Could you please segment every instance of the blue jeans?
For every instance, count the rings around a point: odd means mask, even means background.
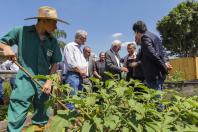
[[[0,79],[0,105],[4,104],[3,103],[3,86],[2,85],[3,81],[4,80]]]
[[[15,81],[15,77],[11,77],[10,80],[11,89],[13,90],[14,89]]]
[[[83,80],[81,76],[77,73],[69,71],[68,71],[66,75],[66,83],[70,85],[73,89],[70,94],[72,95],[76,95],[78,90],[83,90],[83,85],[82,87]]]
[[[158,79],[157,79],[154,81],[147,81],[146,79],[146,85],[150,88],[157,90],[163,91],[163,84],[165,79],[165,75],[164,77],[162,77]],[[159,103],[158,104],[157,110],[160,112],[162,112],[165,108],[164,109],[165,106],[163,104]],[[158,98],[161,98],[161,96],[159,95],[155,96]]]
[[[69,93],[72,95],[76,95],[78,90],[83,90],[83,86],[82,85],[83,81],[82,77],[78,74],[74,72],[68,71],[66,75],[66,83],[70,85],[71,88],[72,86],[73,90]],[[66,105],[68,109],[73,110],[74,110],[74,104],[67,102]]]

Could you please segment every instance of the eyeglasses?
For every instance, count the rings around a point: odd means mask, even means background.
[[[82,40],[86,40],[88,38],[81,36],[80,39]]]

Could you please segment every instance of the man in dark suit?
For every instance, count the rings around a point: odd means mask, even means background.
[[[126,67],[122,67],[120,60],[120,56],[119,53],[118,53],[121,48],[121,41],[117,40],[114,40],[112,43],[111,49],[106,52],[106,65],[107,71],[111,72],[113,74],[117,74],[120,80],[121,78],[121,72],[128,72],[128,69]]]
[[[134,31],[136,36],[135,36],[139,41],[141,44],[142,55],[141,58],[141,62],[143,66],[143,70],[146,83],[148,87],[158,90],[162,90],[162,85],[164,82],[166,75],[168,72],[168,70],[172,69],[172,66],[170,65],[168,57],[162,45],[162,43],[159,37],[158,37],[154,34],[148,31],[146,26],[144,22],[142,21],[137,21],[133,26],[133,31]]]

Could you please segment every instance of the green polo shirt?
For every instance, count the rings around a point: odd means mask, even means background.
[[[62,56],[58,44],[57,39],[56,39],[52,36],[49,35],[45,40],[40,40],[40,39],[36,31],[35,25],[31,26],[29,26],[17,27],[13,29],[0,39],[0,42],[7,44],[11,46],[15,44],[18,46],[18,61],[30,74],[35,75],[48,75],[49,73],[51,64],[59,62],[62,60]],[[10,98],[12,99],[23,100],[28,100],[30,96],[34,96],[36,88],[40,92],[42,91],[41,90],[23,71],[19,70],[16,76],[15,87]],[[40,83],[42,84],[45,82],[41,80]]]
[[[17,27],[13,29],[8,33],[0,39],[1,42],[4,43],[8,44],[11,46],[15,44],[18,46],[18,60],[21,65],[32,74],[35,75],[42,74],[40,75],[45,75],[49,74],[50,66],[51,64],[56,63],[61,61],[62,57],[59,46],[58,45],[57,39],[50,35],[44,40],[40,40],[40,39],[36,31],[35,25],[31,26],[29,26]]]

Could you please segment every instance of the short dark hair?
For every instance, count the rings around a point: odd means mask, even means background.
[[[88,46],[86,46],[83,48],[83,52],[84,51],[88,49],[92,49]]]
[[[146,24],[142,21],[136,21],[138,22],[134,23],[133,28],[134,33],[135,32],[144,33],[146,30],[147,32],[147,29]]]
[[[106,53],[102,51],[102,52],[99,53],[99,57],[102,55],[100,54],[104,54]]]
[[[127,49],[129,46],[134,46],[132,47],[136,49],[136,47],[135,43],[130,43],[127,45]]]

